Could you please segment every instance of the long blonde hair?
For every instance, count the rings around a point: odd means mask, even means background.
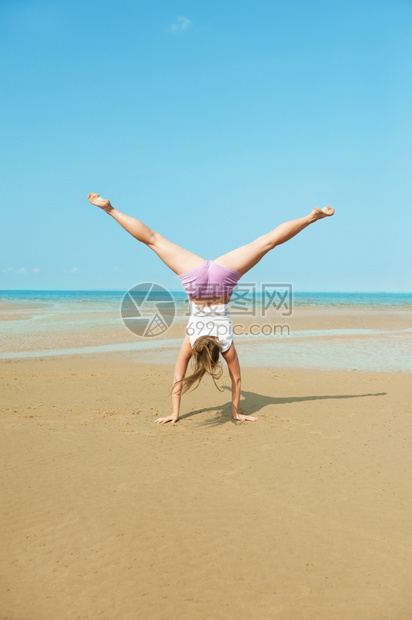
[[[195,390],[198,386],[205,373],[208,373],[212,378],[217,388],[221,391],[215,381],[222,376],[223,370],[220,358],[222,351],[222,346],[220,342],[209,336],[201,336],[195,342],[193,347],[192,364],[192,368],[193,372],[182,380],[182,394],[188,392],[194,385]]]

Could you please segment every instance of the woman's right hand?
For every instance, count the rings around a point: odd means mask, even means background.
[[[177,422],[179,419],[180,418],[173,415],[169,415],[171,416],[162,417],[157,419],[156,422],[158,424],[164,424],[170,422],[173,424]]]

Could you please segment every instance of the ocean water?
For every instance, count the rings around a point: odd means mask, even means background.
[[[349,306],[358,307],[412,309],[412,293],[372,292],[293,292],[294,305],[300,306],[330,306],[334,307]],[[20,302],[23,304],[33,302],[52,304],[57,308],[74,302],[82,304],[82,308],[87,308],[88,303],[93,310],[105,311],[109,308],[113,309],[114,303],[118,306],[127,291],[64,291],[6,290],[0,290],[0,300]],[[170,291],[173,297],[179,305],[185,303],[186,295],[183,291]]]
[[[124,325],[120,310],[125,291],[0,291],[0,359],[7,360],[29,357],[41,357],[74,354],[96,354],[113,351],[136,351],[136,361],[154,363],[161,358],[162,363],[174,363],[181,339],[166,331],[160,333],[159,337],[144,338],[133,335]],[[327,329],[295,330],[283,334],[277,333],[270,336],[245,334],[234,338],[243,365],[377,371],[401,371],[412,372],[412,293],[327,293],[307,292],[293,294],[294,312],[298,312],[299,307],[331,309],[344,315],[346,309],[355,309],[394,314],[390,329]],[[185,293],[172,292],[176,310],[175,324],[186,323],[187,303]],[[405,327],[405,319],[398,327],[396,316],[411,316],[411,327]]]

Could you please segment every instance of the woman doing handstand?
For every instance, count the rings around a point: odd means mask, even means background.
[[[327,206],[322,209],[314,208],[308,216],[283,223],[270,232],[259,237],[252,242],[210,261],[203,258],[173,243],[138,220],[120,212],[111,205],[110,201],[102,198],[98,194],[92,193],[87,196],[91,203],[99,207],[114,218],[127,232],[154,251],[169,268],[177,274],[189,298],[190,308],[190,317],[187,332],[182,344],[175,367],[172,391],[172,415],[159,418],[155,421],[160,424],[177,422],[179,418],[181,395],[194,386],[197,387],[205,373],[210,374],[215,382],[223,372],[220,361],[220,354],[226,360],[232,384],[232,416],[234,420],[246,421],[255,421],[256,417],[239,414],[241,378],[239,361],[233,340],[228,304],[233,290],[240,278],[258,263],[266,253],[289,240],[315,221],[333,215],[334,209]],[[190,358],[193,358],[193,373],[186,378],[186,372]]]

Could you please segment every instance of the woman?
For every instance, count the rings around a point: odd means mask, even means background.
[[[173,243],[138,220],[122,213],[115,209],[108,200],[101,198],[98,194],[92,193],[87,196],[91,203],[99,207],[114,218],[122,227],[140,242],[144,243],[158,255],[164,263],[178,275],[189,298],[191,312],[186,334],[176,362],[172,391],[172,415],[156,419],[156,424],[177,423],[179,416],[181,395],[193,386],[197,387],[205,372],[211,375],[214,381],[220,377],[223,371],[220,363],[221,354],[227,363],[232,383],[232,416],[234,420],[245,421],[256,421],[255,417],[240,414],[238,410],[240,398],[241,375],[237,353],[233,341],[228,306],[233,289],[240,278],[259,262],[266,253],[295,236],[310,224],[320,219],[333,215],[334,209],[327,206],[322,209],[316,208],[307,216],[281,224],[272,231],[259,237],[254,241],[212,261],[206,261],[201,257]],[[193,372],[189,377],[185,377],[189,361],[193,357]]]

